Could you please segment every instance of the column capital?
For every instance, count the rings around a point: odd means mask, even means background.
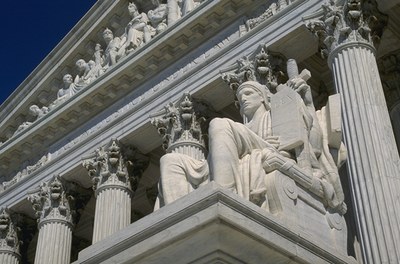
[[[126,190],[131,193],[132,191],[136,190],[139,178],[147,166],[149,161],[148,157],[142,154],[135,148],[123,146],[117,139],[112,139],[106,146],[98,148],[92,156],[83,158],[82,164],[88,171],[88,173],[92,180],[94,189],[96,193],[105,188],[113,187],[114,188],[120,188]]]
[[[73,220],[73,216],[75,212],[71,207],[71,203],[74,198],[68,191],[68,183],[64,180],[59,176],[54,176],[48,181],[41,184],[38,189],[28,194],[28,199],[32,204],[33,208],[35,211],[38,218],[39,225],[46,222],[50,221],[52,222],[57,221],[66,223],[72,226]]]
[[[203,153],[206,153],[206,134],[202,131],[206,131],[205,126],[206,120],[210,118],[210,116],[214,115],[214,111],[206,103],[193,99],[189,93],[184,93],[182,97],[175,103],[170,102],[169,104],[165,106],[163,110],[152,115],[151,116],[151,122],[156,128],[163,140],[162,148],[168,153],[173,151],[181,146],[189,145],[194,146],[202,150]]]
[[[15,216],[10,212],[8,208],[0,208],[0,253],[5,252],[13,254],[20,258],[20,246],[21,244],[18,233],[19,233],[19,229],[17,225],[17,220]]]
[[[319,48],[322,57],[327,58],[334,51],[344,45],[360,45],[361,43],[372,47],[378,45],[384,29],[389,18],[378,10],[376,1],[350,0],[327,0],[316,13],[304,18],[306,25],[312,33],[313,33],[319,38]]]

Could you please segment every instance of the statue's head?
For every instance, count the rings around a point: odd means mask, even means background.
[[[80,59],[76,62],[76,66],[78,67],[79,71],[81,71],[85,70],[85,68],[87,64],[85,61],[86,60]]]
[[[73,80],[72,76],[69,74],[65,74],[63,78],[64,86],[67,88],[72,84]]]
[[[103,39],[107,42],[108,42],[114,39],[113,32],[108,28],[106,28],[103,32]]]
[[[238,88],[236,94],[240,107],[241,114],[243,114],[246,116],[252,116],[261,106],[265,108],[265,110],[270,110],[269,97],[269,92],[266,86],[254,81],[248,81],[241,84]]]
[[[132,2],[131,1],[128,5],[128,10],[130,15],[132,16],[136,16],[138,13],[138,9],[136,5]]]
[[[40,113],[40,108],[36,105],[32,105],[29,107],[29,111],[31,115],[36,116]]]

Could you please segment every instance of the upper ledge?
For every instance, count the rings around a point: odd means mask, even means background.
[[[49,113],[35,122],[29,127],[0,146],[0,158],[1,170],[5,173],[10,169],[34,154],[43,153],[50,145],[64,136],[66,132],[79,126],[141,84],[195,48],[222,29],[243,15],[254,10],[257,4],[252,0],[208,0],[188,15],[179,20],[164,32],[158,35],[149,43],[123,59],[73,98],[65,102]],[[5,111],[1,113],[5,118],[0,125],[0,129],[4,132],[5,127],[9,127],[17,119],[17,114],[24,110],[24,106],[34,103],[33,99],[27,96],[18,106],[19,108],[13,111]],[[73,61],[72,51],[67,54],[63,45],[58,58],[70,56],[63,61]],[[30,94],[38,93],[38,90],[43,88],[43,82],[39,82],[32,90]],[[89,15],[91,21],[100,14],[93,7]],[[97,29],[93,32],[98,32],[105,27],[106,23],[97,23]],[[46,73],[47,82],[53,78],[54,71]],[[50,70],[50,60],[45,64],[43,72]],[[117,7],[108,5],[98,5],[107,10]],[[73,47],[82,46],[83,40]],[[79,23],[89,24],[88,19]],[[38,68],[38,75],[43,75]],[[68,38],[65,42],[72,40]]]
[[[13,117],[20,112],[16,111],[26,105],[22,103],[28,98],[25,98],[31,96],[33,91],[40,89],[39,85],[43,82],[44,78],[49,78],[48,74],[55,66],[59,66],[60,62],[64,60],[67,55],[70,51],[71,47],[75,45],[80,40],[84,39],[88,29],[97,22],[99,16],[110,8],[115,1],[109,0],[105,0],[103,1],[97,1],[92,7],[78,22],[70,31],[56,46],[45,58],[32,72],[0,106],[0,133],[3,133],[5,127],[9,121],[9,119],[14,119]],[[26,111],[25,108],[20,110]]]
[[[286,220],[285,215],[274,215],[229,191],[214,182],[206,185],[141,219],[103,240],[96,243],[81,251],[77,261],[73,264],[84,263],[177,263],[215,263],[204,259],[217,252],[225,252],[221,258],[231,263],[356,263],[354,258],[343,255],[334,249],[335,245],[322,245],[318,242],[321,238],[312,236],[302,229],[299,219]],[[192,245],[195,250],[188,252]],[[322,214],[321,221],[326,220]]]

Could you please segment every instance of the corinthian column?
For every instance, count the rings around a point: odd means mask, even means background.
[[[202,102],[192,99],[189,93],[185,93],[177,102],[166,105],[163,110],[151,115],[151,122],[157,129],[163,140],[163,147],[166,153],[160,160],[160,171],[159,198],[156,207],[168,204],[186,195],[196,189],[201,185],[208,183],[209,175],[208,164],[206,160],[207,153],[205,142],[205,120],[212,115],[212,111],[208,105]]]
[[[112,140],[108,146],[97,149],[94,157],[83,160],[83,166],[88,170],[89,175],[92,179],[96,197],[96,208],[95,212],[93,236],[92,242],[93,244],[116,232],[129,225],[131,220],[131,201],[133,192],[137,186],[138,179],[143,169],[148,161],[143,157],[136,159],[138,153],[134,153],[131,149],[123,149],[117,140]]]
[[[353,201],[356,213],[356,221],[362,249],[363,258],[366,263],[400,263],[400,162],[376,61],[374,45],[378,39],[386,22],[386,18],[376,10],[376,3],[370,1],[365,3],[358,0],[345,1],[344,6],[333,4],[334,0],[323,6],[324,15],[307,26],[320,37],[321,54],[328,56],[328,63],[333,73],[336,91],[340,93],[343,104],[343,121],[345,142],[348,149],[348,168]]]
[[[72,237],[72,229],[73,225],[72,216],[73,213],[70,206],[70,200],[72,197],[67,193],[66,184],[59,176],[55,176],[49,181],[42,184],[37,191],[28,195],[28,199],[32,204],[38,218],[38,223],[39,233],[35,257],[35,264],[69,264],[70,260]]]
[[[20,255],[20,243],[17,232],[17,228],[14,221],[11,216],[10,212],[6,208],[1,208],[0,211],[0,263],[5,264],[16,264],[20,263],[21,256]]]

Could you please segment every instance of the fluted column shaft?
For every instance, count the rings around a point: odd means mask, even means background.
[[[93,244],[116,232],[129,225],[131,220],[131,195],[132,191],[128,188],[124,188],[123,186],[104,186],[97,190],[96,208],[94,221],[94,225],[93,238],[92,240]]]
[[[374,53],[374,49],[371,45],[361,42],[351,42],[339,46],[330,53],[329,62],[334,78],[336,90],[341,95],[343,111],[344,140],[348,150],[348,166],[351,188],[356,214],[356,219],[364,256],[364,260],[368,263],[400,263],[400,163],[392,128]]]
[[[39,233],[36,251],[35,260],[34,264],[69,264],[70,262],[71,247],[72,241],[72,224],[65,221],[47,219],[39,224]]]
[[[20,263],[20,259],[19,255],[15,254],[14,252],[0,251],[0,263],[5,264],[18,264]]]

